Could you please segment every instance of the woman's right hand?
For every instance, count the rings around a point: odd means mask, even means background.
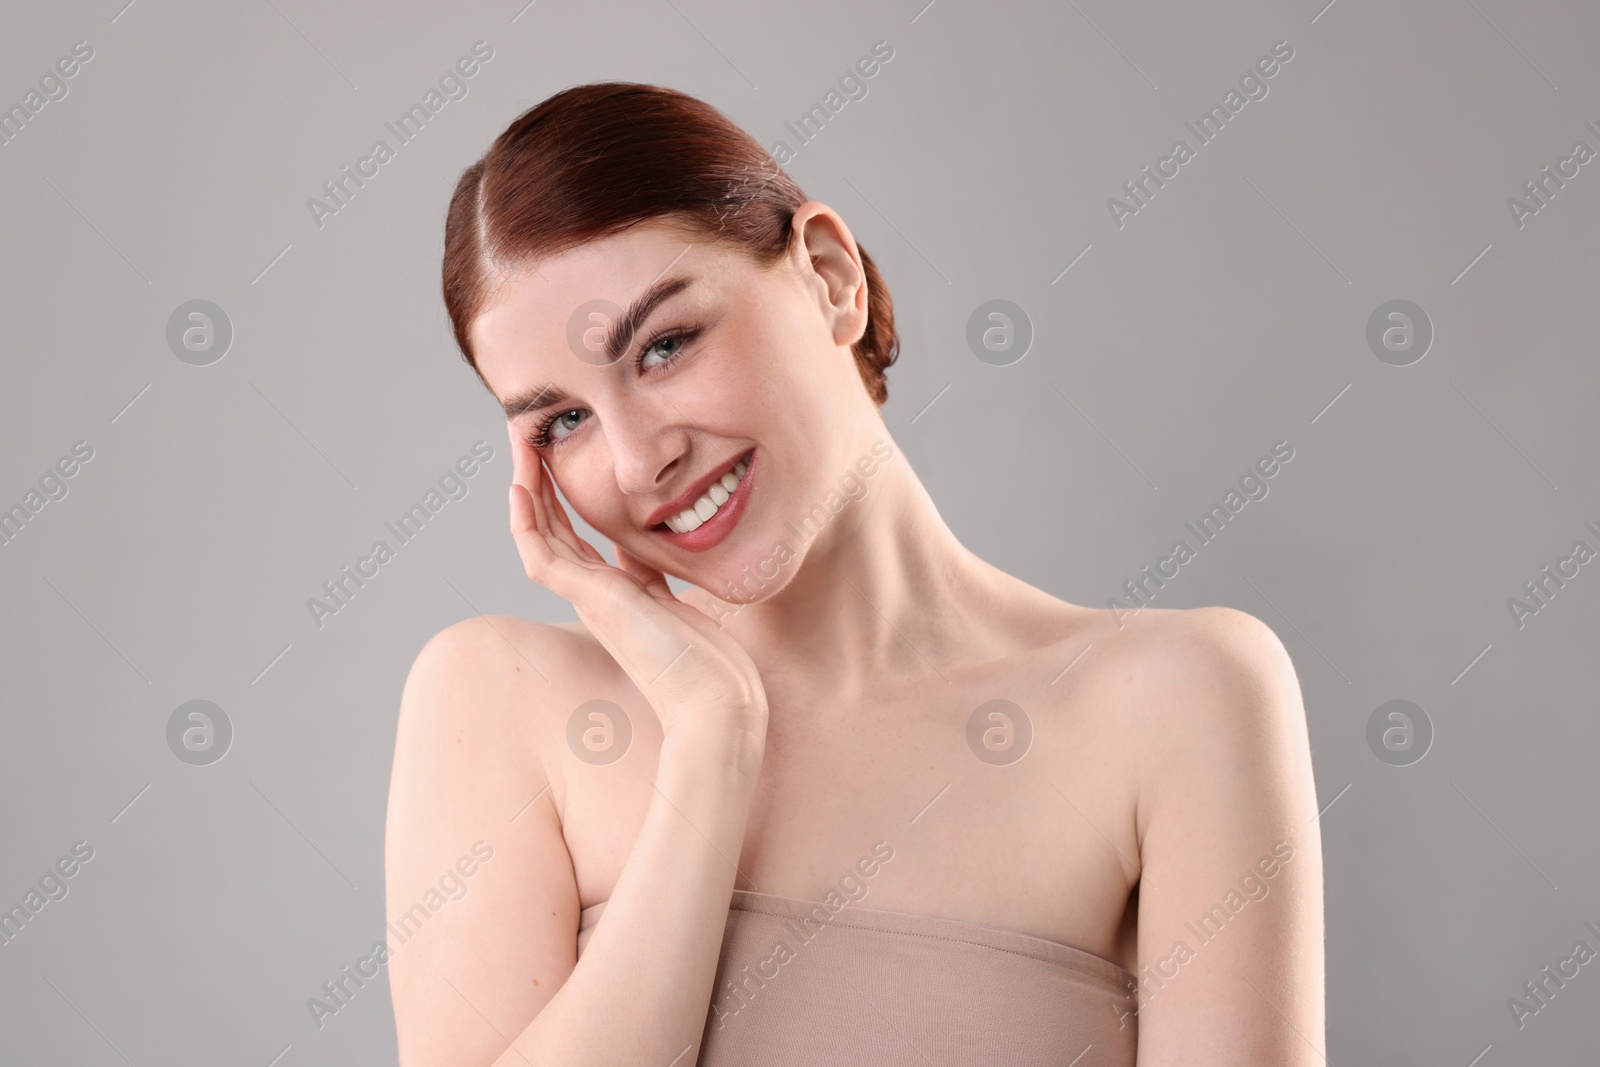
[[[510,528],[527,576],[571,602],[584,624],[634,682],[659,717],[665,735],[688,725],[708,725],[714,730],[745,729],[758,741],[765,737],[767,703],[758,670],[746,651],[713,619],[673,594],[663,574],[616,546],[617,566],[609,564],[595,549],[575,533],[535,448],[508,424],[514,474],[510,488]]]

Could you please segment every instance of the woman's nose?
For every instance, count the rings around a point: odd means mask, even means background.
[[[658,495],[669,483],[676,468],[692,450],[689,434],[657,428],[647,430],[641,427],[634,426],[611,436],[613,462],[618,486],[626,495]]]

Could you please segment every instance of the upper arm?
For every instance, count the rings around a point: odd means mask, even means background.
[[[479,618],[457,623],[435,636],[419,653],[406,681],[401,703],[389,797],[385,855],[388,971],[402,1060],[410,1066],[490,1064],[555,994],[575,967],[578,894],[555,803],[535,745],[541,713],[550,702],[551,653],[556,647],[545,628],[519,620]]]
[[[1158,688],[1138,720],[1141,756],[1139,816],[1141,871],[1138,911],[1138,1062],[1143,1067],[1253,1064],[1322,1065],[1325,1048],[1324,963],[1321,850],[1305,713],[1295,670],[1279,639],[1262,621],[1230,608],[1206,608],[1177,614],[1150,632],[1147,658]]]

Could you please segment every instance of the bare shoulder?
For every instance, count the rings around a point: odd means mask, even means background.
[[[1223,606],[1159,612],[1146,609],[1108,624],[1103,676],[1119,685],[1117,709],[1136,795],[1135,826],[1140,892],[1137,935],[1138,973],[1169,979],[1140,984],[1137,1003],[1140,1052],[1160,1062],[1192,1060],[1197,1041],[1210,1052],[1204,1063],[1266,1062],[1310,1065],[1324,1041],[1321,833],[1305,711],[1297,677],[1287,650],[1269,625],[1245,612]]]
[[[569,687],[591,670],[600,669],[609,658],[580,622],[546,623],[513,616],[491,615],[466,618],[439,631],[420,650],[407,677],[406,692],[429,697],[424,701],[402,700],[402,720],[422,712],[410,712],[408,708],[425,705],[437,714],[470,714],[478,716],[511,700],[521,703],[530,691],[554,693]]]
[[[1104,611],[1082,628],[1084,679],[1078,684],[1092,687],[1093,701],[1086,702],[1117,741],[1128,771],[1138,785],[1141,824],[1164,797],[1180,797],[1195,788],[1212,788],[1219,772],[1233,773],[1231,788],[1265,788],[1265,780],[1290,778],[1309,789],[1308,728],[1298,678],[1287,650],[1272,628],[1251,614],[1224,605],[1187,609],[1144,609],[1133,614]]]
[[[544,675],[538,659],[571,655],[588,636],[579,623],[547,623],[506,615],[481,615],[460,620],[435,634],[420,650],[414,662],[408,684],[414,681],[476,686],[514,680],[503,678],[504,671],[513,674],[529,671],[536,679]]]
[[[587,654],[586,637],[567,628],[508,616],[484,616],[456,622],[431,638],[415,657],[402,694],[389,794],[385,841],[385,893],[390,943],[389,976],[402,1058],[430,1062],[487,1062],[505,1046],[475,1011],[501,1018],[530,1020],[572,971],[580,906],[573,865],[562,831],[559,762],[543,756]]]
[[[1117,712],[1126,735],[1138,786],[1141,839],[1161,813],[1192,807],[1197,796],[1228,797],[1226,808],[1237,813],[1248,808],[1260,819],[1288,826],[1291,819],[1309,819],[1316,811],[1306,715],[1297,674],[1286,648],[1271,627],[1254,616],[1228,606],[1138,613],[1107,641],[1106,672],[1121,683]]]
[[[454,623],[435,634],[417,654],[407,680],[407,685],[481,686],[501,679],[496,667],[503,666],[510,671],[512,660],[542,650],[552,628],[547,624],[509,616],[474,616]]]
[[[481,801],[492,780],[484,778],[486,760],[500,765],[500,776],[541,777],[536,756],[539,710],[547,704],[553,678],[560,678],[558,639],[549,625],[507,616],[478,616],[454,623],[434,635],[417,654],[407,676],[400,703],[390,795],[391,819],[414,809],[437,812],[441,800],[458,809]]]
[[[594,679],[613,665],[607,653],[579,622],[547,623],[506,615],[487,615],[463,619],[438,632],[419,651],[408,674],[402,696],[397,734],[397,761],[406,748],[435,761],[443,755],[434,746],[446,741],[481,760],[484,748],[531,754],[541,749],[555,717],[568,705],[570,693],[592,690]]]
[[[1245,731],[1267,737],[1269,723],[1277,723],[1271,734],[1282,738],[1284,731],[1304,736],[1304,711],[1298,679],[1288,652],[1274,630],[1255,616],[1234,608],[1218,606],[1186,610],[1165,621],[1170,631],[1166,638],[1151,637],[1161,647],[1174,681],[1182,686],[1183,712],[1203,728],[1234,733]]]
[[[1298,680],[1286,649],[1272,628],[1251,614],[1224,605],[1187,609],[1144,609],[1131,616],[1106,611],[1085,631],[1099,651],[1099,674],[1143,698],[1123,711],[1162,729],[1173,727],[1175,717],[1200,718],[1208,729],[1222,727],[1232,717],[1235,726],[1244,725],[1237,715],[1270,703],[1283,712],[1282,700],[1292,690],[1298,712]]]

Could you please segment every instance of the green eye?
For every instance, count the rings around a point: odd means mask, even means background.
[[[666,329],[651,336],[640,348],[635,364],[642,370],[650,370],[670,364],[681,354],[683,347],[701,333],[699,326]],[[665,353],[664,358],[654,363],[646,364],[646,357],[657,348],[670,345],[675,346]]]

